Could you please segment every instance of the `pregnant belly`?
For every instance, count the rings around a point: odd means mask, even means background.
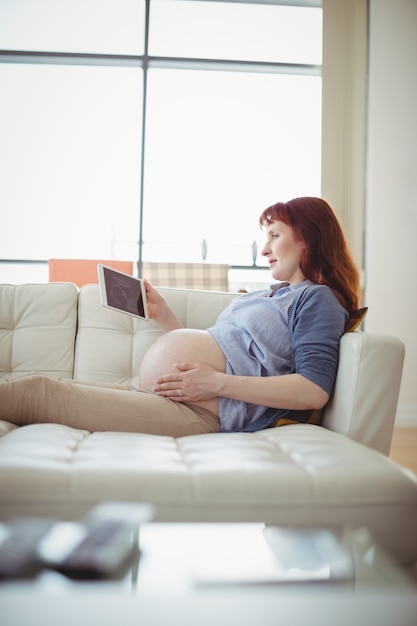
[[[166,374],[177,372],[173,364],[183,362],[194,362],[203,363],[210,366],[217,371],[225,372],[226,366],[225,356],[217,343],[208,331],[192,329],[178,329],[161,335],[155,343],[149,348],[142,361],[139,373],[139,385],[150,392],[157,377]],[[218,415],[218,403],[217,399],[193,403],[196,405],[206,409]]]

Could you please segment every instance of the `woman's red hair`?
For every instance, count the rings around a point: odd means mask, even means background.
[[[273,205],[264,210],[260,217],[260,226],[265,227],[275,221],[282,221],[293,229],[295,239],[303,241],[306,245],[306,250],[301,260],[300,267],[305,277],[314,283],[327,285],[333,290],[338,298],[349,313],[359,309],[361,299],[360,274],[357,266],[353,259],[343,230],[335,214],[327,202],[322,199],[313,197],[301,197],[285,202],[280,202]]]

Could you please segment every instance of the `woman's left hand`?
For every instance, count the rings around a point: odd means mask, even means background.
[[[217,377],[221,374],[206,364],[185,362],[187,363],[182,363],[174,364],[177,372],[161,376],[156,379],[152,391],[159,395],[166,397],[173,401],[190,403],[207,400],[218,397],[218,392]]]

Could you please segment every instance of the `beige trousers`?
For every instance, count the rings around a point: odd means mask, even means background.
[[[54,423],[91,431],[114,431],[144,433],[177,437],[181,436],[216,432],[220,432],[220,421],[217,416],[197,406],[174,402],[168,399],[132,386],[107,383],[88,383],[36,374],[0,383],[0,418],[21,426],[36,423]]]

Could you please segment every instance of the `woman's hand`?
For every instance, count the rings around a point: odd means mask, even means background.
[[[319,386],[297,373],[292,374],[266,377],[239,376],[218,372],[209,366],[199,363],[180,363],[174,365],[178,372],[158,377],[152,389],[156,393],[177,402],[186,402],[190,403],[204,401],[220,397],[226,397],[245,402],[273,408],[279,408],[301,410],[323,408],[329,399],[327,392]]]
[[[157,291],[145,277],[144,282],[147,298],[149,316],[159,324],[165,332],[176,329],[181,328],[182,326],[158,290]]]
[[[168,398],[173,401],[190,403],[208,400],[218,397],[219,381],[219,377],[223,375],[211,367],[200,363],[179,363],[174,365],[178,372],[158,377],[152,390],[157,394]]]

